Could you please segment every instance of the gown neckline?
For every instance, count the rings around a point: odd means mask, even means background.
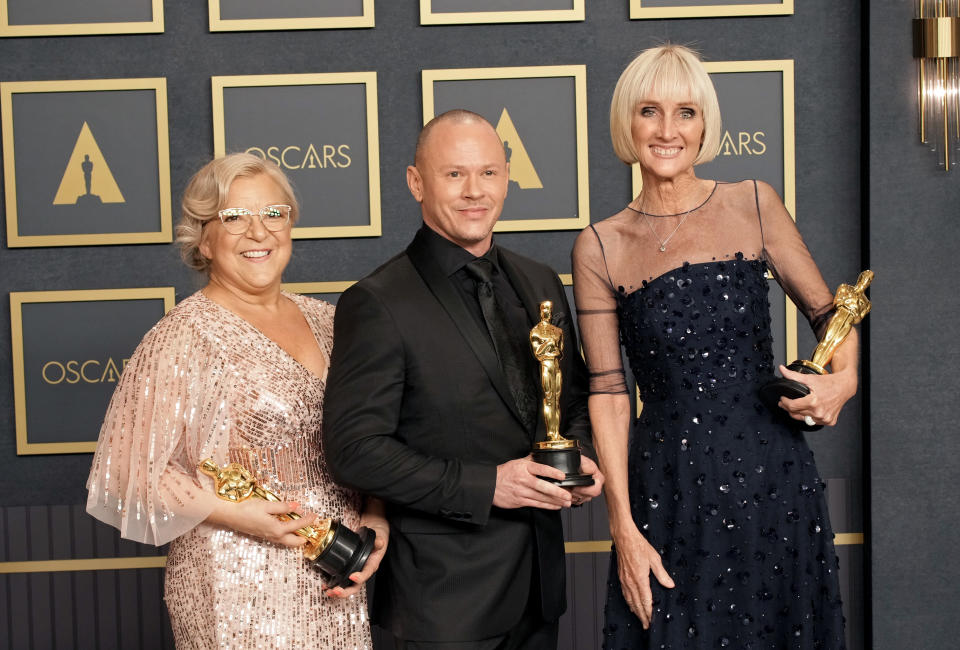
[[[330,355],[318,337],[318,333],[313,323],[294,295],[282,290],[281,294],[295,305],[309,327],[315,343],[325,358],[326,364],[323,376],[317,375],[276,342],[251,323],[225,306],[212,299],[201,290],[196,292],[206,301],[213,304],[218,308],[243,324],[246,328],[255,332],[257,336],[266,341],[305,373],[313,380],[325,386],[330,366]]]

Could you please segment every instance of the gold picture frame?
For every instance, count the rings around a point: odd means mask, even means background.
[[[172,241],[172,219],[166,78],[131,78],[54,81],[28,81],[0,83],[0,115],[2,119],[3,165],[5,176],[5,196],[7,223],[7,245],[12,248],[42,246],[78,246],[151,243],[168,243]],[[13,111],[13,95],[24,93],[60,93],[118,91],[125,90],[151,90],[155,92],[158,184],[158,205],[160,221],[160,231],[150,231],[78,234],[19,235],[15,154],[16,133]]]
[[[282,283],[282,289],[291,293],[302,294],[312,294],[343,293],[357,281],[324,281],[322,282],[308,282]]]
[[[549,9],[494,11],[434,12],[433,7],[433,0],[420,0],[420,25],[482,24],[495,23],[510,23],[583,21],[585,17],[585,0],[572,0],[572,7],[568,9]]]
[[[788,15],[794,14],[794,0],[782,0],[778,2],[768,2],[748,4],[742,3],[732,3],[721,5],[707,5],[699,4],[694,0],[690,0],[690,5],[665,7],[661,6],[650,6],[649,0],[630,0],[630,19],[653,19],[676,18],[753,16]]]
[[[370,28],[375,27],[374,0],[362,0],[362,13],[355,16],[328,16],[285,18],[229,19],[221,18],[221,0],[208,0],[209,16],[209,28],[210,32],[239,31],[304,30],[327,29]]]
[[[563,230],[579,230],[590,225],[586,69],[586,65],[559,65],[551,66],[450,69],[422,70],[423,98],[423,119],[424,125],[435,116],[434,83],[448,81],[473,81],[507,79],[529,79],[571,77],[574,82],[574,119],[577,189],[576,216],[568,218],[522,219],[499,220],[494,229],[495,232],[517,232]]]
[[[96,441],[30,443],[28,435],[23,322],[22,306],[26,303],[45,303],[62,302],[152,300],[163,299],[165,314],[175,305],[175,289],[171,287],[150,288],[14,292],[10,294],[13,381],[17,455],[92,453],[96,448]]]
[[[85,23],[63,23],[27,24],[23,25],[15,24],[10,24],[9,11],[9,0],[0,0],[0,37],[49,36],[132,34],[160,33],[164,32],[163,0],[151,0],[152,19],[148,21]]]
[[[242,87],[294,86],[361,84],[365,86],[366,106],[365,122],[367,135],[367,148],[368,168],[367,172],[370,219],[368,224],[347,226],[328,226],[294,227],[291,236],[295,239],[351,238],[356,237],[379,237],[382,233],[382,222],[380,188],[379,132],[378,120],[377,72],[360,72],[221,76],[212,77],[214,156],[226,155],[225,130],[224,89]]]

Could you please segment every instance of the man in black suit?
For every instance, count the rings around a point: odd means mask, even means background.
[[[493,127],[479,115],[460,110],[442,114],[425,126],[417,143],[415,164],[407,168],[408,187],[421,206],[424,224],[408,248],[345,292],[339,300],[335,320],[335,339],[325,403],[324,455],[336,481],[386,501],[392,537],[377,577],[373,608],[374,619],[393,633],[400,649],[556,648],[557,621],[565,608],[564,551],[559,509],[584,502],[599,494],[604,479],[594,463],[587,409],[587,379],[562,285],[552,269],[493,244],[492,231],[502,209],[510,175],[504,149]],[[564,489],[538,477],[564,478],[563,472],[530,460],[533,441],[544,438],[544,422],[539,413],[539,372],[527,341],[543,300],[554,301],[554,323],[563,329],[567,352],[562,360],[561,434],[579,440],[586,451],[580,470],[596,477],[594,486]]]

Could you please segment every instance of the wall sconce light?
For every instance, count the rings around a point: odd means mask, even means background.
[[[957,149],[960,142],[960,62],[960,0],[915,0],[915,18],[913,22],[914,40],[914,56],[918,61],[918,90],[920,139],[923,143],[930,144],[933,150],[939,152],[939,163],[948,172],[957,162],[951,158],[951,150]]]

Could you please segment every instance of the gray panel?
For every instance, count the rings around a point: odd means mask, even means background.
[[[10,606],[11,597],[10,594],[10,576],[7,574],[0,574],[0,645],[10,648],[14,647],[12,639],[12,620]]]
[[[769,182],[780,196],[784,195],[783,162],[783,75],[779,72],[733,72],[710,74],[717,93],[723,120],[723,134],[718,155],[710,162],[697,167],[698,176],[725,181],[738,181],[748,177]]]
[[[8,21],[10,25],[63,24],[76,24],[106,22],[129,22],[152,21],[152,0],[85,0],[81,3],[74,0],[5,0],[8,13]]]
[[[30,605],[28,597],[29,589],[29,574],[10,574],[8,578],[10,637],[10,648],[33,648],[33,628],[29,623],[31,616]]]
[[[436,115],[455,108],[466,108],[482,115],[496,127],[506,110],[543,187],[522,187],[514,178],[515,170],[511,170],[511,180],[501,220],[578,218],[576,114],[574,81],[572,77],[551,78],[488,79],[457,81],[439,81],[434,83],[434,105]],[[505,140],[509,161],[520,151],[520,145]],[[514,168],[520,163],[513,161]]]
[[[74,581],[74,576],[72,572],[49,573],[52,583],[52,593],[50,602],[52,617],[52,632],[54,640],[54,648],[74,648],[79,647],[75,633],[75,622],[74,615],[75,609],[73,600],[72,585]]]
[[[299,227],[365,225],[370,223],[368,136],[366,132],[366,86],[362,84],[321,84],[304,86],[238,87],[224,88],[225,147],[227,152],[247,151],[272,160],[282,167],[292,181],[302,205]]]
[[[547,10],[568,10],[573,8],[573,0],[441,0],[432,0],[430,4],[433,13],[463,12],[526,11]]]
[[[97,571],[94,575],[95,590],[94,595],[96,599],[97,646],[104,649],[125,648],[119,643],[120,609],[120,595],[117,588],[118,576],[116,571]]]
[[[97,439],[107,405],[122,371],[124,360],[129,358],[143,336],[164,314],[163,300],[155,299],[49,303],[26,303],[22,304],[24,342],[25,386],[28,440],[32,443],[93,441]],[[66,412],[71,414],[69,420],[63,417]]]
[[[726,6],[733,4],[783,4],[774,0],[736,0],[733,2],[730,0],[642,0],[641,6],[645,8],[703,6],[703,7]]]
[[[71,598],[76,626],[77,648],[97,648],[99,644],[96,633],[97,627],[96,613],[98,600],[95,579],[96,572],[78,572],[73,574],[73,578],[71,586]]]
[[[140,596],[141,588],[137,570],[133,570],[116,571],[118,595],[119,599],[116,614],[119,624],[118,634],[121,648],[127,648],[142,647],[141,628],[140,621],[142,606]]]
[[[22,507],[6,508],[7,540],[7,554],[6,561],[27,561],[31,559],[31,547],[27,519],[27,508]]]
[[[49,506],[48,516],[50,524],[50,559],[68,559],[73,557],[72,550],[74,536],[71,527],[71,521],[72,515],[70,506],[61,505]]]
[[[220,0],[220,18],[225,20],[242,19],[301,18],[359,16],[363,15],[363,0],[275,0],[267,4],[261,0]]]
[[[960,191],[955,169],[948,174],[937,167],[937,155],[917,140],[916,68],[911,56],[911,33],[903,28],[913,16],[913,5],[887,0],[874,0],[869,11],[870,91],[868,194],[870,264],[878,276],[870,292],[875,307],[869,317],[869,348],[871,516],[872,631],[875,649],[956,647],[960,564],[954,560],[960,541],[960,527],[955,525],[960,506],[956,480],[960,473],[960,439],[957,435],[956,402],[960,331],[954,275],[960,226],[957,219]]]
[[[51,560],[51,547],[52,543],[48,518],[49,508],[45,506],[32,506],[27,509],[27,517],[28,537],[30,545],[31,560]]]
[[[13,97],[18,234],[22,236],[127,232],[155,232],[160,230],[159,180],[157,142],[156,92],[152,90],[104,91],[35,93],[16,93]],[[91,168],[91,196],[76,194],[74,204],[54,204],[63,176],[69,172],[76,174],[78,170],[67,166],[86,123],[125,202],[108,202],[105,195],[102,202],[97,187],[104,171],[98,163]],[[90,149],[82,148],[81,153],[96,158]]]
[[[53,613],[50,607],[51,597],[51,575],[46,573],[33,573],[28,576],[28,591],[27,599],[30,609],[29,624],[32,630],[32,648],[47,648],[54,647],[52,633]]]
[[[157,649],[164,647],[163,634],[165,625],[162,614],[165,610],[165,605],[162,598],[163,590],[163,570],[145,570],[137,572],[138,581],[137,596],[140,602],[140,647],[144,649]]]

